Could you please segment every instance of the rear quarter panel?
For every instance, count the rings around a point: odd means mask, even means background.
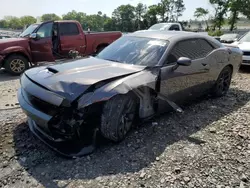
[[[207,60],[210,67],[210,73],[215,80],[217,79],[219,75],[223,68],[229,65],[232,65],[233,69],[233,76],[237,73],[242,60],[242,56],[240,51],[236,49],[230,49],[230,51],[229,50],[229,49],[225,47],[226,48],[220,48],[216,49],[207,56]],[[231,53],[228,52],[230,52],[231,50]]]
[[[239,69],[242,62],[243,54],[243,52],[238,48],[230,48],[231,52],[232,52],[230,58],[230,64],[232,64],[234,68],[233,72],[233,76],[237,73]]]
[[[108,45],[110,44],[122,36],[122,33],[120,32],[98,32],[94,33],[85,33],[86,37],[87,45],[87,49],[86,51],[87,55],[92,54],[95,52],[98,46],[104,44]]]

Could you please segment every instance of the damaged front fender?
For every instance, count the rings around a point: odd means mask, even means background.
[[[119,79],[108,83],[92,92],[84,94],[78,101],[78,109],[80,109],[88,106],[94,103],[96,103],[109,100],[111,98],[119,94],[125,94],[133,90],[136,94],[135,90],[141,87],[145,86],[152,89],[152,90],[156,90],[156,85],[160,69],[154,69],[152,70],[145,70],[129,76],[124,78]]]
[[[140,101],[139,114],[140,118],[145,118],[154,115],[155,111],[152,100],[152,95],[151,91],[155,92],[155,96],[154,100],[158,99],[162,100],[166,102],[177,112],[183,113],[183,110],[179,106],[165,96],[160,92],[160,87],[161,78],[159,77],[160,73],[160,68],[155,67],[155,68],[150,69],[142,71],[124,78],[119,79],[108,83],[92,92],[87,93],[82,96],[78,101],[78,109],[81,109],[93,104],[106,101],[117,95],[122,94],[126,94],[131,91],[138,97]]]

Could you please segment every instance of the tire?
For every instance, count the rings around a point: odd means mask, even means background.
[[[226,95],[230,87],[232,75],[232,68],[228,66],[224,68],[219,75],[219,76],[213,88],[211,93],[213,97],[221,97]]]
[[[8,57],[5,60],[4,67],[7,71],[8,72],[13,75],[19,75],[26,71],[29,67],[29,64],[27,58],[23,57],[25,56],[19,55],[12,55]]]
[[[100,129],[102,134],[105,138],[110,140],[114,142],[119,142],[123,140],[131,129],[133,123],[135,118],[136,112],[136,101],[133,95],[128,94],[126,95],[118,95],[112,98],[104,104],[103,110],[101,118],[101,125]]]

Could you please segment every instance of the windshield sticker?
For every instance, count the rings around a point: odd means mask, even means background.
[[[147,44],[151,45],[164,46],[166,45],[166,42],[162,41],[158,41],[152,40],[153,41],[149,41]]]

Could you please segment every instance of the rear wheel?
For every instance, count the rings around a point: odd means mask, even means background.
[[[133,96],[134,95],[118,95],[112,98],[108,101],[106,102],[104,106],[103,111],[101,118],[101,125],[100,129],[103,136],[108,139],[115,142],[119,142],[122,141],[130,130],[134,121],[136,112],[136,102]]]
[[[4,67],[10,74],[15,75],[19,75],[23,73],[23,72],[29,68],[29,64],[27,58],[23,57],[25,56],[19,55],[12,55],[8,57],[6,58],[8,59],[5,59]]]
[[[220,74],[212,91],[212,95],[215,97],[220,97],[225,96],[228,91],[230,87],[232,75],[232,68],[228,66],[226,67],[222,70]]]

